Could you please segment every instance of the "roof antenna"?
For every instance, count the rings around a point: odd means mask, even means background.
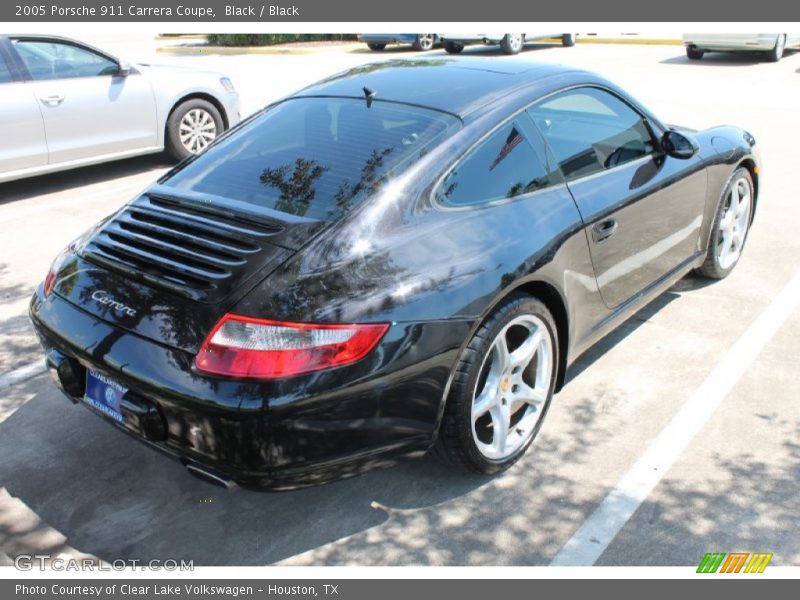
[[[374,99],[376,92],[368,87],[363,87],[363,91],[365,95],[367,108],[370,108]]]

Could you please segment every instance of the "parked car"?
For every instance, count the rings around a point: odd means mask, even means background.
[[[511,55],[519,53],[527,41],[554,38],[560,39],[563,46],[570,47],[575,45],[577,36],[573,33],[555,34],[442,34],[443,47],[448,53],[457,54],[463,51],[464,47],[472,44],[499,45],[504,53]]]
[[[432,49],[441,42],[438,34],[358,34],[357,39],[366,44],[370,50],[377,51],[383,51],[388,44],[410,44],[414,50],[421,51],[427,51]]]
[[[702,58],[706,52],[761,52],[770,62],[779,62],[787,48],[800,48],[800,34],[775,33],[767,34],[752,33],[734,34],[700,33],[698,34],[684,34],[683,39],[688,59],[697,60]]]
[[[238,96],[230,79],[218,73],[140,63],[133,65],[83,43],[61,37],[37,35],[0,35],[0,94],[3,109],[0,115],[0,182],[138,155],[168,150],[173,157],[180,159],[201,151],[220,134],[240,120]]]
[[[593,344],[692,270],[715,280],[727,276],[739,261],[756,206],[760,165],[753,136],[733,125],[696,131],[667,126],[619,87],[596,75],[565,66],[468,58],[395,61],[356,67],[274,103],[191,160],[185,161],[132,201],[70,244],[57,258],[31,300],[30,314],[57,383],[71,400],[91,408],[112,423],[183,461],[192,472],[212,481],[284,488],[351,475],[432,449],[469,470],[490,475],[518,461],[539,432],[554,394],[564,385],[567,368]]]

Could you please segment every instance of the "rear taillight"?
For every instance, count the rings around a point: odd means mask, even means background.
[[[367,324],[339,325],[280,322],[229,314],[221,319],[208,336],[195,359],[196,369],[206,372],[235,377],[269,379],[287,377],[345,365],[358,361],[369,353],[388,330],[389,324]]]
[[[49,296],[56,282],[58,274],[66,261],[69,258],[75,253],[72,244],[59,253],[52,263],[43,283],[43,289],[45,296]]]

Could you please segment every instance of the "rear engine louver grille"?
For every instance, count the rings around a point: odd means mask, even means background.
[[[87,260],[123,273],[136,279],[140,278],[199,300],[213,300],[232,278],[244,271],[248,260],[262,252],[268,238],[282,232],[280,224],[258,222],[203,205],[196,201],[149,194],[141,197],[121,211],[89,240],[82,253]]]

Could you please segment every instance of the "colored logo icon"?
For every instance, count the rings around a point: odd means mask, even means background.
[[[773,556],[774,553],[706,553],[697,568],[696,573],[763,573]]]

